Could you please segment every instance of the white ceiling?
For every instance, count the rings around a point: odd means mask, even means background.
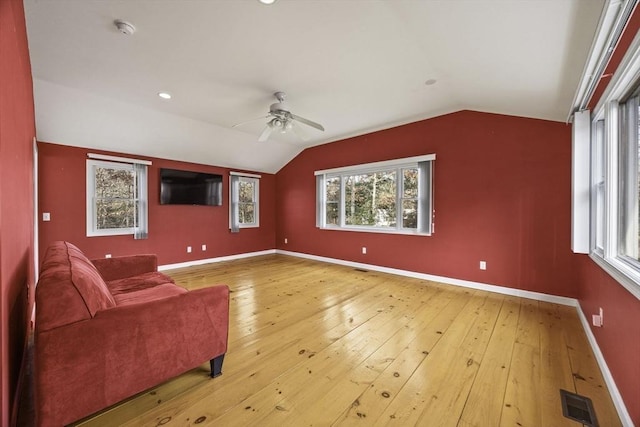
[[[118,0],[24,0],[34,84],[37,138],[43,141],[257,171],[276,172],[304,148],[455,111],[466,109],[560,121],[566,120],[605,0],[305,0],[280,0],[268,7],[255,0]],[[287,92],[291,112],[325,125],[325,133],[300,124],[299,129],[309,138],[304,142],[294,134],[277,134],[266,143],[256,142],[266,119],[232,128],[233,124],[265,116],[278,90]],[[129,37],[118,32],[112,21],[122,18],[134,24],[138,31]],[[156,95],[163,90],[174,96],[167,102]],[[436,85],[424,85],[428,79],[437,79]]]

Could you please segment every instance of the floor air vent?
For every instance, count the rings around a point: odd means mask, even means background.
[[[588,427],[598,427],[597,421],[591,400],[587,397],[572,393],[561,389],[560,391],[563,415],[568,418],[579,422]]]
[[[358,268],[354,268],[355,271],[363,272],[367,273],[369,271],[364,269]]]

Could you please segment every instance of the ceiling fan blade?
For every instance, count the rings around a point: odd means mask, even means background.
[[[266,116],[265,116],[249,120],[238,123],[233,125],[232,128],[235,128],[242,125],[258,120],[262,120],[271,116],[268,115]]]
[[[269,125],[268,124],[260,135],[258,139],[258,142],[266,142],[270,135],[273,130],[273,127]]]
[[[296,120],[307,125],[315,128],[321,131],[325,130],[323,126],[317,123],[299,116],[292,114],[290,114],[292,119]]]
[[[298,125],[294,125],[292,128],[294,134],[304,142],[306,142],[310,139],[299,129]]]

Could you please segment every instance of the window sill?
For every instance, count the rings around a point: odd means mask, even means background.
[[[420,236],[430,236],[434,233],[421,233],[416,231],[406,230],[383,229],[370,227],[317,227],[322,230],[336,231],[359,232],[373,233],[384,234],[407,235]]]
[[[134,235],[135,231],[131,229],[120,229],[118,230],[113,230],[91,231],[87,231],[87,237],[104,237],[111,236],[130,235]]]
[[[640,299],[640,274],[636,272],[630,267],[620,261],[606,259],[596,253],[592,252],[589,256],[592,260],[633,295],[638,299]]]

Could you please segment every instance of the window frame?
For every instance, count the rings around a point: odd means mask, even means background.
[[[621,211],[623,203],[620,180],[622,153],[622,116],[624,112],[623,104],[637,94],[640,86],[640,38],[636,37],[595,108],[592,118],[591,153],[591,180],[590,201],[591,205],[590,228],[590,258],[606,271],[633,295],[640,300],[640,262],[629,258],[621,253]],[[604,166],[604,218],[600,225],[596,219],[596,209],[598,208],[597,169],[598,161]],[[598,152],[597,130],[597,121],[604,121],[604,148]],[[603,240],[601,248],[596,245],[598,233],[602,234]],[[637,175],[631,179],[637,180]]]
[[[87,237],[113,236],[122,235],[135,235],[139,227],[135,225],[131,227],[104,229],[97,229],[97,213],[95,195],[95,171],[97,167],[131,171],[136,174],[135,185],[135,190],[136,196],[133,200],[138,215],[146,215],[146,208],[148,205],[147,177],[148,171],[141,172],[135,168],[134,163],[126,163],[118,161],[102,160],[111,156],[96,157],[98,156],[91,156],[86,161],[86,233]],[[146,218],[138,218],[139,223],[146,222]]]
[[[433,208],[433,167],[436,157],[434,153],[428,155],[377,162],[316,171],[316,226],[323,230],[347,231],[394,234],[429,236],[434,233]],[[395,227],[384,227],[365,225],[347,225],[345,217],[345,179],[350,176],[361,175],[384,172],[395,171],[396,175],[396,223]],[[416,228],[403,228],[403,218],[404,182],[404,169],[419,169],[418,184],[418,201],[417,224]],[[338,224],[327,224],[327,215],[326,184],[328,179],[339,178],[340,186],[338,208]],[[429,177],[420,177],[419,162],[430,162]],[[420,208],[420,201],[423,197],[430,212],[426,217]],[[423,222],[427,224],[426,231],[421,231],[420,226]],[[424,195],[423,182],[427,182],[428,190]]]
[[[591,224],[591,250],[600,256],[604,256],[604,230],[606,207],[606,176],[605,135],[605,124],[604,117],[596,117],[592,122],[591,173]]]
[[[248,183],[253,183],[253,201],[252,203],[254,207],[254,221],[250,223],[245,223],[241,222],[239,217],[239,228],[256,228],[260,226],[259,215],[259,192],[260,179],[255,177],[243,176],[239,176],[239,185],[243,182]],[[239,201],[239,206],[242,202]]]
[[[231,171],[229,174],[230,175],[229,184],[229,229],[234,233],[238,232],[240,229],[249,228],[260,228],[260,183],[261,175],[248,173]],[[240,223],[239,210],[239,190],[240,182],[250,182],[254,183],[254,217],[255,221],[251,223]],[[236,182],[238,187],[236,190],[234,182]]]

